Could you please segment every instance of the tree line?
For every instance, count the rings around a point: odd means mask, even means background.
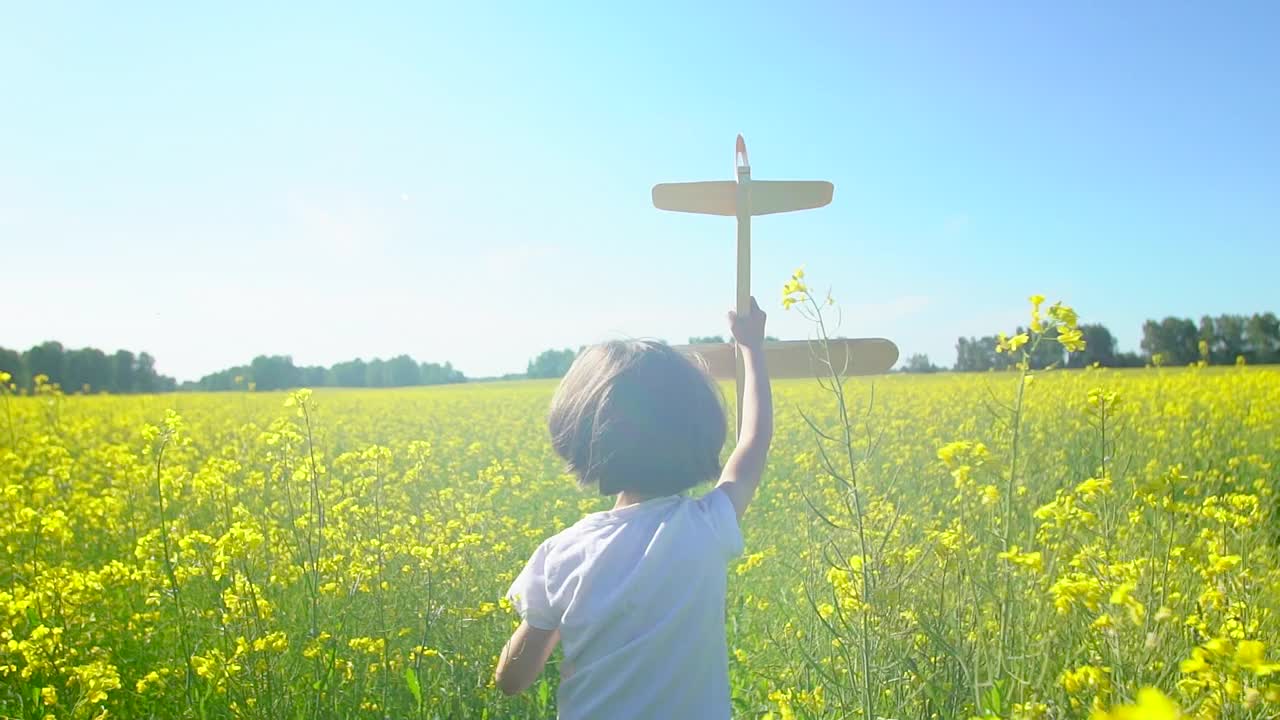
[[[22,352],[0,347],[0,370],[8,373],[17,387],[26,390],[32,389],[38,376],[46,383],[59,385],[66,392],[147,393],[173,391],[177,386],[175,379],[158,373],[155,368],[155,359],[146,352],[134,353],[127,350],[119,350],[111,354],[92,347],[70,349],[55,341],[47,341]]]
[[[180,390],[215,391],[253,389],[266,391],[303,387],[399,387],[467,382],[466,376],[449,363],[419,362],[407,355],[367,361],[360,358],[327,366],[296,366],[290,356],[257,356],[250,363],[209,374],[196,381],[181,383],[156,371],[154,358],[149,353],[120,350],[110,354],[93,347],[70,349],[55,341],[47,341],[22,352],[0,347],[0,370],[8,373],[17,387],[29,391],[38,377],[69,392],[147,393]],[[1098,323],[1079,325],[1087,346],[1082,352],[1066,354],[1056,342],[1041,343],[1031,355],[1031,367],[1141,367],[1147,365],[1185,365],[1200,361],[1210,364],[1280,364],[1280,319],[1272,312],[1247,315],[1202,316],[1198,324],[1187,317],[1144,321],[1139,353],[1117,351],[1115,338],[1106,326]],[[955,371],[1007,370],[1016,361],[1010,354],[996,353],[997,335],[982,336],[957,338]],[[552,378],[564,376],[578,352],[568,348],[547,350],[528,362],[523,378]],[[923,353],[910,356],[900,369],[905,372],[933,372],[942,370]],[[689,337],[690,344],[724,342],[723,336]]]
[[[337,363],[330,367],[295,365],[291,356],[263,356],[254,357],[250,364],[229,368],[203,377],[197,381],[182,384],[182,389],[210,391],[245,390],[267,391],[303,387],[333,387],[378,388],[448,384],[465,382],[468,378],[448,362],[441,364],[417,361],[407,355],[400,355],[386,360],[378,359],[368,361],[358,359]]]
[[[1037,369],[1054,365],[1077,368],[1099,365],[1105,367],[1141,367],[1147,365],[1185,365],[1201,361],[1211,364],[1232,364],[1240,362],[1251,364],[1280,363],[1280,320],[1273,312],[1248,315],[1203,316],[1198,325],[1190,319],[1171,317],[1143,322],[1140,353],[1118,351],[1113,334],[1103,324],[1083,324],[1079,326],[1088,347],[1082,352],[1066,354],[1056,342],[1041,343],[1032,354],[1031,365]],[[960,337],[956,345],[957,357],[954,369],[958,371],[978,371],[1008,369],[1017,358],[996,352],[997,336],[991,335],[979,338]],[[905,372],[929,372],[941,369],[930,363],[926,355],[914,355],[902,366]]]
[[[58,385],[64,392],[127,394],[175,391],[277,390],[301,387],[396,387],[466,382],[467,378],[449,363],[418,362],[406,355],[367,361],[359,359],[338,363],[331,367],[295,365],[290,356],[258,356],[247,365],[233,367],[179,384],[175,379],[155,372],[155,358],[145,352],[135,354],[124,349],[110,355],[96,348],[67,349],[55,341],[48,341],[22,352],[0,347],[0,371],[8,372],[17,388],[26,391],[32,390],[38,377],[45,383]]]

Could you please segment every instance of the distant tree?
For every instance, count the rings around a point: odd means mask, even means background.
[[[984,369],[985,354],[981,352],[977,346],[977,339],[970,337],[959,337],[956,344],[956,353],[957,357],[954,369],[958,371],[975,371]]]
[[[112,381],[110,360],[107,355],[97,348],[83,348],[66,352],[66,373],[64,390],[68,392],[101,392],[108,389]]]
[[[1196,324],[1190,320],[1171,317],[1166,317],[1161,321],[1147,320],[1142,327],[1143,335],[1140,346],[1146,354],[1154,359],[1155,355],[1160,355],[1165,365],[1186,365],[1196,362],[1199,358],[1198,344],[1200,337]]]
[[[198,382],[189,384],[187,388],[209,391],[219,391],[242,390],[248,389],[248,385],[252,380],[250,367],[246,366],[237,366],[204,376]]]
[[[1149,359],[1142,355],[1132,352],[1121,352],[1116,354],[1113,363],[1115,367],[1144,367]]]
[[[463,373],[457,370],[448,361],[442,365],[423,362],[420,367],[420,373],[421,383],[425,385],[447,384],[465,382],[466,378]]]
[[[135,390],[135,358],[131,351],[120,349],[111,358],[111,371],[112,379],[110,387],[110,391],[114,393],[129,393]]]
[[[399,355],[388,360],[385,365],[386,385],[392,387],[414,386],[420,384],[420,369],[418,363],[407,355]]]
[[[1208,352],[1207,360],[1214,364],[1233,364],[1236,358],[1242,356],[1249,360],[1254,360],[1246,335],[1248,319],[1242,315],[1223,315],[1212,317],[1206,315],[1201,318],[1199,329],[1199,341],[1204,343],[1204,347]]]
[[[1214,319],[1206,315],[1201,317],[1197,339],[1197,344],[1198,358],[1210,362],[1214,361],[1213,352],[1216,329],[1214,325]]]
[[[1086,343],[1086,347],[1082,352],[1072,353],[1068,356],[1067,366],[1074,368],[1090,367],[1095,363],[1105,367],[1117,365],[1116,348],[1116,341],[1108,328],[1101,324],[1092,324],[1086,323],[1078,325]]]
[[[1274,313],[1268,312],[1264,314],[1256,313],[1249,317],[1245,325],[1245,336],[1249,350],[1252,356],[1247,359],[1254,363],[1275,363],[1280,362],[1280,321]]]
[[[330,373],[332,380],[329,384],[342,387],[365,387],[367,380],[366,363],[358,358],[354,360],[338,363],[332,366]]]
[[[1003,370],[1013,367],[1017,361],[1017,357],[1007,353],[996,353],[999,338],[993,335],[979,338],[958,338],[957,343],[957,361],[955,367],[957,371],[974,371]],[[1062,366],[1066,359],[1066,353],[1059,344],[1050,338],[1040,342],[1032,352],[1030,363],[1032,368],[1040,369],[1055,366]],[[1026,328],[1019,327],[1014,330],[1014,335],[1027,332]]]
[[[189,389],[212,391],[232,391],[247,390],[253,381],[251,368],[245,364],[225,369],[205,376],[195,383],[184,384]]]
[[[1243,315],[1222,315],[1215,319],[1215,326],[1216,334],[1215,341],[1211,348],[1211,356],[1214,362],[1225,364],[1234,363],[1237,357],[1244,357],[1248,360],[1253,360],[1254,352],[1247,335],[1247,328],[1250,317]]]
[[[322,387],[329,384],[329,373],[328,369],[322,366],[307,366],[299,368],[300,382],[301,386],[311,388],[318,387]]]
[[[387,381],[386,362],[381,359],[375,358],[367,363],[365,369],[365,386],[378,388],[387,386]]]
[[[38,375],[45,375],[50,383],[62,384],[66,375],[66,362],[65,351],[61,343],[54,341],[47,341],[28,350],[24,355],[24,361],[31,379]]]
[[[249,367],[253,383],[258,391],[265,391],[295,388],[300,386],[301,372],[294,364],[290,356],[257,356],[252,361]]]
[[[155,369],[155,358],[146,352],[140,352],[137,357],[135,365],[135,390],[144,393],[160,392],[166,390],[169,383],[166,378],[162,378]]]
[[[15,350],[0,348],[0,371],[8,372],[11,377],[10,382],[20,388],[29,387],[30,377],[22,354]]]
[[[995,352],[998,340],[996,336],[985,336],[981,338],[958,338],[957,343],[957,361],[955,367],[956,371],[985,371],[995,369],[1005,369],[1011,366],[1013,362],[1009,355]]]
[[[927,354],[916,353],[910,356],[902,368],[902,372],[911,373],[932,373],[937,372],[941,369],[934,365],[930,360]]]
[[[531,378],[553,378],[564,377],[576,356],[575,352],[569,348],[563,350],[546,350],[528,363],[526,375]]]

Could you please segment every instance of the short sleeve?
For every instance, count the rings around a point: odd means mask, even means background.
[[[521,617],[532,627],[543,630],[551,630],[559,627],[559,619],[553,612],[550,606],[546,572],[547,543],[543,542],[537,549],[510,587],[506,596]]]
[[[708,524],[718,547],[727,561],[741,554],[744,548],[744,544],[737,516],[732,501],[724,490],[717,488],[707,493],[696,501],[698,506],[699,513]]]

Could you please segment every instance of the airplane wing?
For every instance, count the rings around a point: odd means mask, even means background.
[[[856,339],[834,339],[830,341],[831,363],[842,376],[855,376],[881,374],[891,369],[899,355],[897,346],[885,338],[860,338]],[[817,356],[822,347],[819,343],[801,340],[765,343],[765,361],[771,378],[808,378],[830,375],[825,355]],[[736,374],[735,350],[732,342],[675,346],[683,353],[701,358],[713,378],[720,379],[733,379]]]
[[[652,190],[653,203],[659,209],[681,212],[733,216],[737,214],[737,197],[738,183],[734,181],[704,181],[706,182],[664,183],[655,185]],[[764,215],[822,207],[831,203],[835,186],[825,181],[753,181],[749,184],[751,215]]]
[[[666,183],[655,185],[652,190],[652,202],[657,208],[671,211],[729,216],[736,216],[736,203],[737,181],[704,181],[702,182]]]
[[[752,180],[750,184],[751,214],[754,216],[817,208],[829,204],[833,198],[834,187],[832,183],[824,181],[762,181]]]

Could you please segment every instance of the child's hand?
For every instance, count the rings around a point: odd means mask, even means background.
[[[758,349],[762,347],[765,333],[766,315],[759,307],[754,297],[751,297],[751,308],[749,313],[739,316],[734,310],[728,313],[732,336],[740,346],[751,349]]]

